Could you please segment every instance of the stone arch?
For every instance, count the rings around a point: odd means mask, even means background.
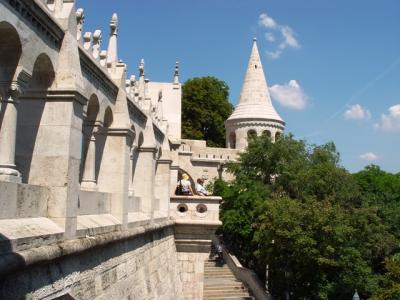
[[[92,94],[89,99],[86,109],[86,115],[84,121],[82,125],[82,150],[79,180],[84,188],[94,188],[96,184],[96,149],[99,143],[97,141],[95,136],[96,128],[99,123],[99,108],[100,110],[99,100],[96,94]]]
[[[277,141],[282,135],[283,134],[279,131],[278,130],[275,134],[275,141]]]
[[[111,108],[109,107],[107,107],[104,114],[103,125],[105,128],[109,128],[112,125],[113,121],[113,113]]]
[[[22,52],[22,47],[19,35],[13,26],[6,22],[0,22],[0,177],[11,179],[11,176],[18,181],[20,180],[19,175],[21,174],[17,171],[16,160],[16,142],[18,115],[17,104],[18,106],[19,87],[15,83],[17,80],[17,71]]]
[[[134,180],[137,175],[136,173],[137,169],[137,165],[139,157],[139,149],[142,145],[144,141],[144,136],[142,131],[140,131],[137,138],[137,142],[133,143],[131,150],[131,160],[130,173],[131,171],[130,178],[130,192],[133,194],[134,185],[133,184]]]
[[[23,182],[33,184],[47,185],[46,176],[42,175],[45,164],[50,163],[46,154],[54,150],[54,154],[59,152],[59,144],[54,140],[58,139],[54,133],[55,128],[60,128],[57,123],[64,118],[64,114],[63,110],[58,108],[57,102],[47,102],[47,91],[53,84],[55,77],[55,73],[52,61],[47,54],[41,53],[36,59],[33,68],[32,76],[27,86],[26,91],[22,94],[21,101],[19,108],[19,115],[17,131],[17,164],[22,172],[23,176]]]
[[[270,130],[263,130],[262,134],[263,136],[271,138],[272,137],[271,132]]]
[[[5,83],[10,82],[17,77],[16,71],[19,64],[22,52],[22,47],[19,35],[16,29],[12,25],[4,21],[0,23],[0,82]]]
[[[92,123],[98,121],[99,109],[100,107],[98,98],[96,94],[92,94],[88,102],[86,114],[86,121]]]
[[[55,74],[53,64],[51,60],[47,54],[41,53],[36,59],[33,69],[32,77],[29,83],[28,87],[28,91],[45,92],[51,87],[53,83],[55,78]]]
[[[194,190],[195,192],[195,182],[194,178],[190,175],[190,173],[185,170],[181,168],[178,169],[178,174],[177,183],[182,177],[182,175],[186,173],[189,177],[189,180],[191,184],[193,192]]]
[[[257,131],[254,129],[249,129],[247,132],[247,136],[248,138],[252,138],[257,136]]]
[[[236,147],[236,134],[234,131],[230,133],[229,138],[229,148],[231,149],[235,149]]]

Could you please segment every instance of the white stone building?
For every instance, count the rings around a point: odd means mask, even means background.
[[[222,164],[236,158],[238,151],[245,147],[246,130],[269,130],[273,137],[283,130],[284,123],[272,107],[256,46],[254,45],[239,105],[227,122],[229,149],[208,148],[203,141],[181,140],[181,88],[178,62],[171,74],[171,82],[150,82],[146,77],[144,59],[139,62],[138,76],[127,76],[127,65],[118,58],[118,18],[116,14],[111,17],[109,33],[84,31],[84,10],[76,8],[73,0],[0,0],[0,299],[202,299],[204,262],[208,259],[211,237],[220,223],[218,215],[220,197],[177,197],[173,195],[179,172],[186,172],[194,179],[201,177],[209,179],[225,175]],[[254,115],[254,104],[267,113]],[[108,35],[107,51],[101,42]],[[234,133],[236,138],[235,144],[230,138]]]

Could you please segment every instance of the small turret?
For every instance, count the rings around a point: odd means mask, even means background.
[[[255,134],[259,135],[264,134],[269,136],[274,140],[276,136],[280,134],[284,129],[285,123],[273,107],[267,83],[258,50],[256,38],[254,38],[250,57],[238,104],[232,114],[225,123],[226,127],[226,134],[227,146],[230,148],[242,149],[246,148],[248,136]]]

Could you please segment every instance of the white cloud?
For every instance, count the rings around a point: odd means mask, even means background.
[[[282,52],[283,51],[279,49],[275,51],[266,51],[266,54],[272,59],[277,59],[281,56]]]
[[[382,113],[380,122],[375,124],[375,128],[379,129],[386,132],[400,132],[400,104],[396,104],[398,105],[391,106],[389,109],[389,113],[387,114],[383,114]]]
[[[286,25],[282,25],[278,23],[271,17],[265,13],[262,13],[259,17],[258,23],[260,27],[264,29],[268,29],[269,31],[264,34],[267,41],[271,43],[277,43],[274,50],[269,50],[265,52],[271,59],[275,59],[279,58],[285,49],[290,48],[300,48],[301,46],[297,39],[296,40],[296,35],[292,28]]]
[[[259,17],[259,25],[261,26],[269,29],[277,27],[278,25],[273,18],[272,18],[265,13],[262,13]]]
[[[365,119],[369,119],[371,118],[371,114],[370,111],[364,108],[359,104],[354,104],[356,105],[351,105],[344,113],[344,118],[347,119],[355,119],[360,120]]]
[[[282,26],[281,29],[282,36],[284,37],[284,41],[280,46],[284,45],[284,48],[288,47],[287,46],[295,48],[299,48],[300,46],[298,42],[295,37],[295,34],[292,29],[288,26]]]
[[[274,42],[276,39],[273,33],[271,32],[266,32],[265,34],[265,38],[270,42]]]
[[[366,152],[368,153],[361,154],[360,157],[362,160],[371,161],[375,161],[379,159],[379,156],[371,152]]]
[[[282,85],[274,84],[270,89],[271,94],[273,98],[277,101],[283,106],[297,110],[301,110],[305,108],[307,103],[308,98],[301,87],[296,80],[290,80],[289,82]]]

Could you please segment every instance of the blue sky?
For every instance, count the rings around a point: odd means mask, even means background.
[[[86,9],[84,31],[103,30],[103,48],[107,47],[109,29],[108,24],[113,12],[117,12],[119,19],[119,58],[128,64],[128,74],[137,74],[137,66],[141,57],[145,59],[147,77],[154,81],[171,81],[175,60],[180,60],[182,82],[191,77],[213,75],[227,82],[231,90],[231,102],[235,105],[238,99],[251,48],[252,38],[256,36],[264,68],[274,101],[274,106],[287,123],[286,132],[292,132],[295,136],[317,144],[334,141],[342,157],[342,164],[352,172],[360,170],[366,165],[374,163],[391,172],[400,172],[400,0],[337,0],[333,1],[309,0],[204,0],[200,1],[188,0],[104,1],[78,0],[77,6]]]

